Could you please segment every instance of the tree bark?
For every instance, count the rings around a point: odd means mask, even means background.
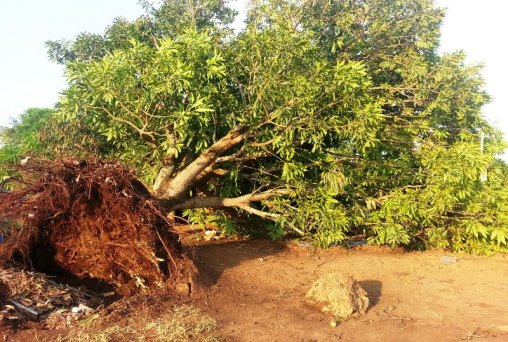
[[[254,208],[249,205],[253,202],[261,202],[278,195],[288,195],[288,189],[275,189],[262,192],[249,194],[233,198],[211,197],[196,197],[185,200],[172,205],[169,209],[170,211],[187,209],[206,208],[227,208],[236,207],[263,218],[272,220],[276,219],[280,216],[277,214],[265,212]]]
[[[280,216],[278,214],[266,212],[252,207],[251,202],[261,202],[278,195],[288,195],[288,189],[275,189],[245,195],[233,198],[211,197],[200,197],[186,198],[191,188],[212,173],[223,175],[226,171],[219,168],[220,164],[233,161],[257,159],[272,156],[270,152],[259,152],[243,157],[243,149],[231,155],[221,156],[226,152],[246,139],[249,127],[239,126],[231,131],[207,149],[180,171],[175,168],[174,163],[169,163],[161,168],[154,184],[153,195],[158,198],[162,206],[169,212],[179,210],[201,208],[230,208],[235,207],[266,219],[275,220]]]
[[[157,182],[153,192],[155,197],[172,202],[177,202],[184,197],[191,187],[195,184],[198,177],[205,169],[214,163],[217,158],[230,149],[241,142],[246,138],[248,127],[241,126],[232,130],[225,136],[219,140],[207,149],[184,169],[174,177],[163,168],[161,170],[157,178]]]

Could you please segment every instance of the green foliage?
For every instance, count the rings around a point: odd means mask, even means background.
[[[65,64],[76,61],[83,62],[99,60],[109,53],[115,50],[129,48],[131,39],[152,46],[157,46],[158,39],[169,37],[174,37],[190,26],[205,30],[228,31],[227,27],[234,19],[236,12],[226,6],[227,0],[199,0],[177,1],[163,1],[161,5],[156,8],[148,0],[139,0],[145,11],[144,15],[131,22],[123,18],[116,18],[103,35],[85,32],[78,35],[74,41],[61,40],[57,41],[47,41],[48,57],[53,61],[59,64]]]
[[[376,205],[380,208],[371,212],[368,219],[376,224],[371,238],[371,242],[393,244],[417,244],[433,248],[450,248],[457,251],[484,252],[491,250],[506,250],[506,227],[504,201],[506,194],[507,169],[505,164],[492,158],[492,155],[482,154],[478,142],[458,142],[449,147],[437,146],[434,142],[421,146],[419,150],[422,164],[416,176],[421,184],[400,188],[376,199]],[[488,176],[486,180],[482,181],[482,175]]]
[[[51,120],[54,113],[53,109],[30,108],[20,115],[19,119],[12,122],[12,127],[3,129],[0,133],[0,177],[12,176],[10,173],[10,169],[13,164],[17,163],[23,158],[29,156],[41,156],[50,154],[51,152],[43,142],[44,138],[44,134],[47,134],[47,127]]]
[[[205,227],[214,228],[219,230],[223,235],[228,236],[236,235],[239,233],[246,233],[235,221],[231,216],[220,210],[200,209],[195,209],[191,210],[185,210],[184,213],[185,216],[191,224],[196,224]]]
[[[237,35],[227,28],[234,14],[221,0],[166,1],[159,10],[146,5],[147,14],[132,22],[117,19],[104,35],[82,34],[73,42],[48,42],[50,55],[58,62],[65,64],[69,85],[57,107],[58,128],[53,139],[58,141],[64,153],[94,154],[118,159],[136,168],[147,183],[153,183],[161,166],[171,159],[180,169],[239,124],[249,128],[247,139],[227,153],[240,156],[220,165],[221,177],[210,177],[190,191],[194,194],[232,197],[268,189],[286,189],[290,195],[273,197],[253,207],[279,216],[266,226],[273,239],[289,233],[310,238],[323,247],[359,237],[375,244],[400,245],[417,248],[446,248],[459,251],[486,252],[508,248],[507,166],[496,158],[505,147],[500,135],[481,115],[481,107],[490,100],[484,91],[479,67],[466,65],[463,52],[440,55],[437,51],[443,10],[433,7],[432,0],[327,0],[309,1],[259,0],[252,3],[244,29]],[[214,210],[214,220],[231,230],[225,215]],[[204,209],[186,212],[196,222],[203,220]],[[483,150],[479,147],[482,133],[485,137]]]

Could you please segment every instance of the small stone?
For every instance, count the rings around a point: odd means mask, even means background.
[[[72,307],[71,312],[74,313],[80,313],[85,312],[85,309],[83,308],[76,307]]]
[[[215,230],[207,230],[204,232],[205,236],[210,237],[210,238],[217,235],[217,231]]]
[[[333,320],[330,322],[330,326],[333,328],[337,327],[337,322],[334,320]]]

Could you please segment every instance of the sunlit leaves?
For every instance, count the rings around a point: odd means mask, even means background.
[[[454,249],[458,251],[481,252],[507,249],[508,205],[507,166],[495,158],[506,147],[499,132],[481,116],[481,107],[490,100],[484,91],[479,65],[467,66],[464,53],[437,54],[443,10],[434,7],[432,0],[403,0],[301,1],[265,0],[253,2],[244,30],[235,35],[224,27],[233,13],[219,0],[165,1],[160,10],[149,9],[147,15],[132,22],[116,20],[103,36],[81,35],[75,43],[51,43],[50,52],[66,64],[69,85],[58,105],[59,118],[100,156],[118,158],[137,169],[149,184],[162,164],[171,159],[181,167],[239,124],[249,128],[247,139],[227,152],[234,158],[217,166],[221,172],[201,182],[193,192],[219,196],[234,196],[275,188],[284,188],[291,194],[255,204],[259,210],[268,210],[280,217],[266,227],[274,239],[288,233],[309,238],[323,246],[341,243],[349,239],[367,239],[370,243]],[[196,210],[185,213],[195,222],[214,222],[227,230],[235,228],[227,215],[218,211]]]

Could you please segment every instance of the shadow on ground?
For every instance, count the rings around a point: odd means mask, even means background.
[[[266,240],[250,240],[247,242],[243,241],[225,242],[217,242],[213,244],[185,246],[186,254],[193,260],[198,271],[200,281],[203,286],[210,286],[216,284],[218,279],[226,269],[234,267],[245,261],[256,259],[263,259],[282,252],[287,249],[284,243]]]
[[[361,281],[359,282],[362,287],[367,293],[367,295],[369,299],[369,310],[379,303],[382,293],[382,282],[381,282],[377,280],[364,280],[366,281]]]

